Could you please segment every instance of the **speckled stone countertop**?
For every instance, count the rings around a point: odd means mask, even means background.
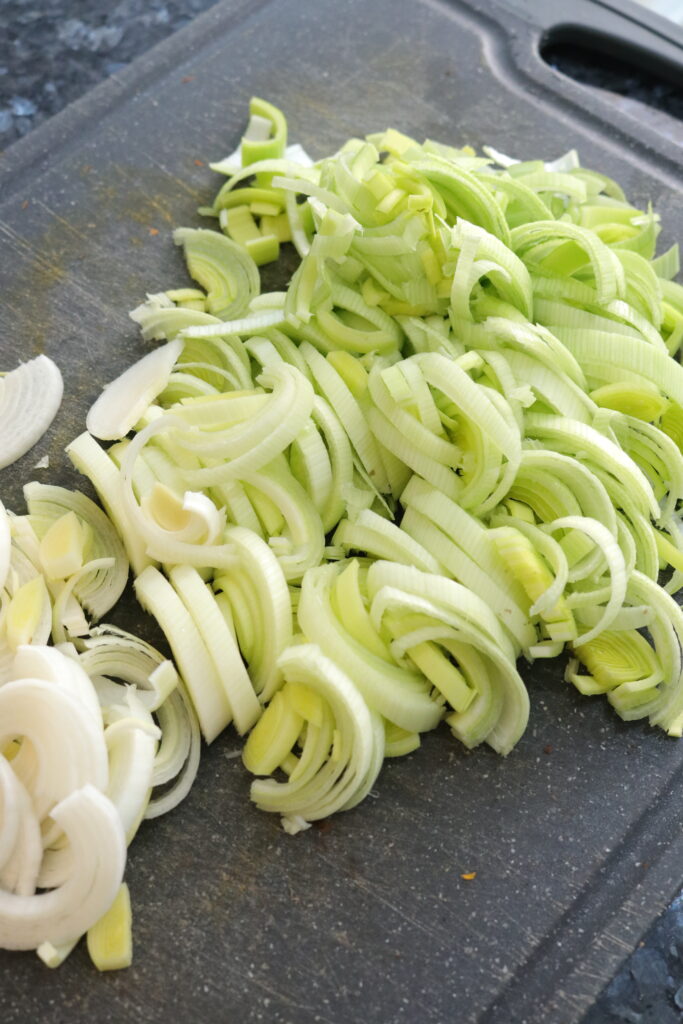
[[[212,5],[214,0],[125,0],[113,5],[100,0],[0,0],[0,151],[50,117],[102,79],[112,74]],[[673,1024],[683,1021],[683,896],[677,898],[651,929],[584,1019],[584,1024]],[[651,105],[683,121],[683,86],[659,82],[650,76],[630,71],[601,57],[599,69],[575,51],[567,48],[546,55],[550,63],[584,82]]]

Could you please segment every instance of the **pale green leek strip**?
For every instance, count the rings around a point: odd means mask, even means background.
[[[527,414],[526,421],[527,436],[551,442],[558,451],[583,451],[588,458],[617,480],[621,480],[629,487],[634,504],[642,514],[659,519],[660,509],[650,483],[635,463],[614,443],[591,426],[563,417],[556,417],[539,414]]]
[[[599,303],[606,303],[615,298],[622,298],[626,289],[623,269],[616,256],[592,231],[564,222],[546,220],[520,226],[511,231],[511,246],[517,254],[534,262],[533,256],[538,248],[547,247],[549,242],[554,249],[568,241],[573,242],[583,251],[592,268]]]
[[[183,724],[189,732],[188,741],[188,751],[183,763],[178,772],[173,775],[174,783],[160,795],[151,799],[147,806],[145,818],[149,819],[160,816],[174,809],[188,794],[197,774],[201,750],[201,739],[199,726],[188,696],[183,689],[172,695],[171,699],[159,708],[158,717],[162,732],[162,740],[157,756],[154,781],[157,782],[156,772],[164,767],[164,741],[169,729],[169,720],[172,716],[176,721],[181,715]],[[172,711],[169,704],[180,705]]]
[[[601,552],[610,573],[610,594],[601,619],[592,628],[578,637],[575,644],[588,643],[609,627],[623,605],[626,595],[628,581],[623,554],[617,542],[608,529],[597,521],[582,517],[568,516],[556,520],[545,528],[550,532],[566,529],[579,530],[585,533]]]
[[[228,527],[225,532],[226,541],[238,553],[238,568],[216,576],[215,587],[228,593],[231,578],[235,577],[238,587],[234,594],[245,595],[245,586],[251,594],[257,613],[257,634],[254,649],[247,658],[238,629],[240,646],[247,662],[252,683],[262,702],[268,701],[281,683],[281,676],[276,660],[292,639],[292,612],[291,599],[281,566],[268,545],[250,531],[238,526]],[[231,598],[230,602],[233,615],[237,616],[239,608]]]
[[[242,166],[245,167],[263,160],[283,158],[287,147],[287,125],[285,117],[277,107],[258,97],[252,97],[249,106],[251,118],[240,147]]]
[[[517,652],[508,635],[488,604],[466,586],[437,574],[426,573],[416,568],[378,559],[370,565],[367,575],[367,591],[371,605],[384,586],[394,588],[424,599],[468,622],[471,627],[487,637],[510,663],[514,664]],[[376,629],[381,630],[380,604],[373,610],[371,606],[371,617]]]
[[[472,559],[500,589],[506,592],[511,600],[525,610],[528,602],[522,590],[516,583],[499,557],[486,529],[480,522],[457,504],[418,477],[414,475],[401,496],[401,503],[407,508],[412,508],[427,518]]]
[[[206,742],[211,743],[231,720],[231,710],[219,677],[196,625],[172,586],[159,571],[149,566],[135,581],[135,593],[143,607],[154,615],[164,632],[184,678]]]
[[[147,341],[154,340],[172,340],[188,327],[204,325],[216,325],[221,323],[219,318],[202,311],[178,307],[163,293],[147,295],[147,300],[129,313],[130,318],[140,326],[143,339]]]
[[[402,528],[436,558],[445,570],[444,575],[466,586],[487,603],[514,640],[518,651],[526,649],[537,641],[536,631],[529,619],[528,612],[522,608],[494,581],[470,557],[423,514],[409,507],[403,517]]]
[[[558,330],[578,328],[600,330],[643,339],[641,333],[631,326],[619,320],[581,308],[576,307],[568,302],[545,298],[540,294],[536,294],[534,302],[534,311],[536,319],[554,333]],[[602,307],[604,311],[608,307]]]
[[[466,244],[473,244],[475,259],[472,266],[472,277],[476,272],[480,278],[485,275],[496,288],[500,295],[515,307],[528,319],[532,318],[533,309],[532,286],[528,270],[522,261],[498,238],[477,226],[459,218],[451,229],[450,242],[452,247],[461,251],[454,278],[454,286],[459,270],[460,259]],[[469,292],[474,281],[469,285],[466,304],[462,311],[469,319]],[[451,303],[453,304],[453,288],[451,294]],[[477,270],[479,264],[481,269]]]
[[[91,481],[110,519],[114,524],[125,546],[129,560],[135,574],[139,575],[152,561],[146,553],[146,546],[143,540],[132,526],[121,496],[121,480],[119,472],[112,460],[90,434],[84,432],[67,446],[66,452],[75,467]]]
[[[655,474],[659,476],[661,489],[666,495],[661,507],[661,518],[665,523],[673,516],[678,502],[683,501],[683,455],[677,445],[660,429],[633,417],[622,414],[616,416],[613,422],[615,433],[622,447],[641,467],[652,482]]]
[[[97,505],[83,494],[62,488],[32,482],[24,486],[24,495],[34,528],[39,538],[43,537],[50,525],[67,512],[74,512],[80,521],[87,525],[89,536],[86,555],[89,560],[107,558],[113,559],[110,570],[82,576],[74,589],[75,595],[96,620],[102,617],[117,601],[124,589],[128,574],[128,562],[123,544],[108,518]]]
[[[366,413],[366,421],[376,440],[415,473],[421,475],[441,491],[453,499],[458,501],[463,489],[462,482],[452,469],[428,455],[411,438],[400,431],[393,422],[376,407],[371,407]]]
[[[287,466],[277,460],[257,472],[244,472],[243,482],[256,489],[271,500],[284,517],[289,550],[284,551],[279,558],[286,580],[300,580],[307,569],[319,564],[322,560],[325,541],[322,521],[313,503],[302,486],[292,475]]]
[[[241,659],[234,637],[220,612],[212,592],[195,569],[189,566],[176,566],[169,570],[169,580],[192,618],[201,636],[222,685],[238,731],[243,734],[251,728],[261,713],[261,708]]]
[[[173,535],[173,531],[164,529],[143,510],[136,500],[133,489],[133,470],[135,463],[146,444],[156,434],[166,431],[171,427],[182,429],[181,421],[165,414],[139,432],[128,447],[124,455],[121,471],[121,486],[122,504],[129,521],[134,524],[139,536],[145,540],[147,553],[162,562],[172,564],[190,564],[197,567],[228,568],[236,563],[235,553],[229,544],[198,544],[177,540]]]
[[[515,668],[509,645],[493,615],[476,596],[457,584],[412,568],[377,562],[370,569],[368,575],[368,591],[371,601],[371,616],[377,628],[381,628],[382,617],[390,611],[394,614],[404,612],[433,619],[455,631],[454,639],[474,647],[494,664],[496,684],[503,689],[503,703],[500,716],[485,739],[500,753],[509,753],[524,730],[528,717],[529,705],[527,691]],[[401,646],[412,646],[412,639],[403,636]]]
[[[553,581],[543,593],[535,599],[529,610],[530,617],[538,615],[545,617],[553,610],[564,593],[568,582],[569,570],[567,559],[562,547],[539,527],[519,519],[508,516],[492,516],[490,520],[491,529],[487,532],[487,536],[491,534],[494,546],[498,526],[513,526],[516,531],[523,534],[551,567],[554,577]]]
[[[362,410],[349,388],[335,368],[309,343],[304,342],[300,347],[318,388],[342,424],[364,467],[379,490],[383,493],[389,492],[389,484],[376,442],[366,423]]]
[[[345,519],[340,522],[333,537],[333,543],[342,547],[347,551],[361,551],[374,557],[411,565],[428,572],[435,573],[439,572],[439,563],[426,549],[399,527],[370,509],[364,509],[357,514],[353,520]]]
[[[289,453],[289,466],[294,477],[306,491],[321,519],[325,510],[329,506],[333,482],[332,469],[329,457],[320,433],[312,419],[302,430],[297,438],[291,445]]]
[[[543,199],[528,187],[522,180],[513,178],[503,174],[480,173],[479,177],[482,182],[493,194],[500,193],[509,200],[505,212],[506,218],[512,229],[520,224],[547,219],[550,211]],[[513,217],[511,207],[517,207],[517,214]]]
[[[586,378],[580,363],[565,344],[552,333],[539,324],[534,325],[515,322],[500,316],[488,316],[484,323],[475,325],[470,329],[471,345],[478,349],[494,349],[509,348],[526,353],[545,365],[553,372],[561,372],[581,388],[586,390]]]
[[[586,676],[574,671],[575,663],[570,662],[565,677],[575,685],[579,691],[588,696],[606,693],[611,703],[623,718],[630,719],[645,717],[648,705],[657,699],[657,687],[664,677],[655,652],[644,637],[634,631],[628,634],[604,631],[598,639],[575,648],[575,653],[591,674]]]
[[[411,733],[401,729],[391,723],[384,722],[385,734],[384,757],[395,757],[404,756],[419,748],[420,744],[420,735],[417,733]]]
[[[595,412],[595,404],[579,386],[565,376],[553,371],[532,357],[524,353],[508,350],[505,354],[505,359],[519,382],[527,385],[534,389],[540,399],[559,415],[589,423]]]
[[[286,681],[281,697],[294,703],[303,714],[299,720],[306,725],[306,733],[300,757],[287,782],[279,783],[274,780],[257,780],[252,783],[251,797],[261,809],[282,813],[289,832],[304,826],[309,822],[354,805],[359,791],[367,792],[380,769],[384,748],[384,730],[375,727],[379,717],[371,711],[348,676],[313,644],[303,644],[288,648],[281,656],[279,663]],[[328,714],[333,741],[331,751],[327,741],[321,745],[315,742]],[[270,712],[267,708],[263,722]]]
[[[206,290],[208,312],[225,320],[238,318],[246,312],[251,299],[259,293],[260,283],[258,268],[246,250],[220,232],[203,229],[178,228],[174,232],[174,243],[183,246],[189,274]]]
[[[331,484],[328,497],[320,513],[325,533],[328,533],[341,518],[345,511],[344,490],[351,483],[353,474],[353,462],[351,448],[347,432],[326,400],[320,396],[315,395],[311,417],[321,434],[326,446],[331,470]]]
[[[680,269],[680,258],[679,243],[674,243],[669,249],[656,258],[651,261],[651,266],[659,278],[667,280],[673,279],[678,273]]]
[[[558,453],[540,450],[528,450],[523,453],[522,464],[510,493],[513,498],[527,503],[542,522],[549,522],[563,515],[585,515],[603,522],[614,536],[623,537],[618,531],[619,524],[610,497],[602,483],[583,464],[568,456]],[[560,542],[570,560],[570,566],[583,552],[583,547],[575,552],[575,542],[567,537]],[[572,579],[573,571],[570,567],[569,578]]]
[[[418,363],[427,382],[440,391],[491,440],[508,459],[512,460],[520,455],[520,439],[509,428],[509,424],[502,417],[489,396],[486,389],[479,386],[459,367],[445,357],[436,353],[425,353],[413,357]]]
[[[373,402],[398,431],[410,437],[410,441],[419,451],[445,466],[454,467],[458,466],[463,454],[456,445],[446,439],[437,411],[420,371],[419,365],[409,358],[390,368],[383,369],[376,363],[368,377],[368,389]],[[436,416],[436,423],[429,426],[424,425],[418,416],[409,411],[410,403],[416,407],[416,397],[412,387],[408,384],[406,394],[400,399],[392,393],[387,383],[390,374],[394,374],[398,368],[410,367],[416,372],[414,376],[414,386],[419,387],[421,382],[426,389]]]
[[[313,405],[314,393],[309,381],[294,368],[284,362],[267,368],[258,379],[263,386],[272,388],[270,399],[265,410],[246,425],[240,424],[222,431],[212,432],[183,431],[177,438],[178,445],[210,460],[226,460],[214,465],[184,471],[183,476],[189,488],[200,488],[239,478],[247,471],[258,471],[284,450],[296,437],[310,416]]]
[[[662,663],[665,673],[665,681],[661,686],[656,704],[649,712],[651,724],[660,726],[671,735],[679,737],[683,734],[683,676],[680,645],[683,641],[683,613],[677,603],[661,588],[638,572],[634,572],[629,580],[628,599],[648,604],[653,608],[656,618],[654,623],[647,627],[654,640],[656,652]]]
[[[410,166],[421,173],[440,193],[447,207],[449,215],[455,220],[460,217],[480,226],[510,247],[511,234],[498,203],[492,200],[488,190],[475,175],[451,161],[435,156],[431,156],[427,159],[418,158],[410,160]]]
[[[576,358],[588,375],[598,380],[611,381],[615,369],[625,370],[656,385],[661,391],[679,404],[683,404],[683,368],[666,353],[655,350],[645,342],[638,339],[587,330],[575,329],[561,332],[563,344]]]
[[[430,698],[428,685],[419,675],[388,663],[369,651],[346,631],[337,618],[331,606],[330,592],[339,568],[332,564],[309,570],[303,580],[298,610],[299,625],[308,639],[315,643],[354,679],[369,706],[397,725],[410,731],[424,731],[434,728],[440,718],[440,711]]]

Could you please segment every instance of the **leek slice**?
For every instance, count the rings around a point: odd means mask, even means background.
[[[332,587],[340,568],[333,564],[310,570],[304,577],[298,609],[298,622],[306,637],[345,670],[356,682],[367,704],[388,720],[409,731],[425,731],[435,727],[440,717],[440,710],[430,699],[428,686],[418,674],[389,663],[382,657],[369,650],[346,630],[335,613],[331,599]]]
[[[87,937],[88,952],[93,963],[100,971],[121,969],[130,966],[132,962],[132,915],[129,888],[124,882],[107,912],[88,930]]]
[[[155,616],[166,636],[183,675],[206,742],[211,743],[232,718],[230,706],[222,684],[196,624],[171,585],[158,570],[150,566],[135,581],[135,592],[142,606]]]
[[[97,621],[110,610],[122,594],[128,575],[128,560],[121,540],[109,519],[93,501],[82,494],[62,488],[32,482],[24,486],[24,495],[29,511],[31,523],[38,537],[44,541],[48,533],[65,514],[73,513],[87,533],[87,541],[82,554],[88,561],[110,559],[109,567],[83,573],[83,566],[78,569],[82,574],[74,586],[74,594]]]
[[[286,735],[292,747],[305,722],[306,728],[301,753],[287,781],[255,780],[251,788],[251,798],[262,809],[281,814],[287,831],[298,831],[309,823],[354,805],[359,789],[368,790],[378,773],[384,752],[384,728],[377,729],[374,723],[382,721],[368,707],[349,677],[314,644],[301,644],[289,648],[280,656],[279,663],[285,679],[284,689],[276,695],[279,705],[289,706],[288,733],[279,725],[273,738],[278,744]],[[270,765],[253,761],[250,747],[255,748],[260,737],[255,729],[245,748],[245,761],[266,772]],[[265,711],[258,728],[266,728],[272,704]],[[287,746],[286,740],[278,751],[278,757]]]
[[[175,566],[169,573],[170,581],[185,605],[202,637],[225,692],[238,731],[243,734],[250,729],[261,713],[261,707],[257,699],[241,658],[233,635],[222,616],[211,591],[201,578],[196,570],[188,566]]]
[[[246,311],[252,298],[260,292],[260,280],[258,270],[254,261],[244,248],[218,232],[202,229],[177,228],[173,235],[175,243],[183,246],[189,273],[207,292],[206,303],[208,312],[224,320],[231,320],[242,316]]]

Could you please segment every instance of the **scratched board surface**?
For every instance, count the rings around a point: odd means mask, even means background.
[[[560,664],[526,670],[533,707],[528,732],[507,760],[483,749],[468,754],[442,730],[426,737],[421,751],[387,764],[365,804],[293,839],[248,804],[249,779],[236,754],[239,739],[229,731],[205,753],[192,795],[174,814],[143,826],[131,849],[127,874],[134,902],[135,963],[127,972],[97,977],[81,947],[60,970],[51,973],[29,954],[0,954],[0,1015],[4,1022],[232,1021],[237,1022],[497,1022],[576,1021],[679,883],[683,844],[677,834],[683,747],[641,724],[626,726],[602,703],[581,699],[563,683]],[[50,435],[17,465],[0,473],[0,494],[10,507],[21,509],[21,485],[32,477],[76,486],[61,449],[84,425],[85,412],[103,384],[145,351],[126,312],[147,293],[186,282],[182,261],[170,238],[171,225],[199,223],[195,209],[217,186],[205,163],[230,151],[239,139],[250,94],[263,95],[280,104],[289,116],[291,138],[321,156],[350,136],[393,125],[414,135],[549,157],[576,145],[584,161],[618,177],[638,204],[651,198],[665,221],[664,243],[683,235],[681,176],[674,145],[590,100],[535,59],[526,21],[488,6],[395,0],[283,0],[255,3],[228,0],[6,154],[0,166],[0,365],[46,351],[65,371],[65,401]],[[152,624],[129,599],[111,619],[154,636]],[[32,469],[42,454],[50,455],[49,470]]]

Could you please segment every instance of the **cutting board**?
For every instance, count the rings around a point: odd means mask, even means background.
[[[164,819],[144,824],[131,849],[127,874],[134,902],[135,962],[128,971],[99,977],[80,948],[54,973],[29,954],[0,954],[0,1016],[4,1023],[161,1022],[438,1022],[497,1024],[576,1021],[683,879],[683,839],[679,827],[683,745],[642,724],[622,724],[602,700],[581,699],[563,680],[560,663],[525,670],[533,705],[529,728],[516,750],[504,760],[487,749],[465,752],[444,729],[426,736],[418,753],[387,763],[363,806],[292,838],[250,804],[238,736],[230,730],[205,751],[195,788],[183,805]],[[347,138],[391,125],[418,136],[552,159],[574,145],[585,163],[617,177],[637,204],[652,200],[663,219],[662,245],[683,237],[683,174],[677,142],[550,69],[538,56],[542,37],[570,32],[554,4],[369,0],[227,0],[7,152],[0,162],[0,363],[4,368],[43,350],[59,362],[66,380],[65,402],[48,437],[20,463],[0,474],[0,494],[10,507],[21,510],[21,484],[32,478],[82,486],[62,454],[63,445],[83,429],[86,410],[102,386],[145,350],[127,313],[145,294],[185,282],[181,257],[170,239],[172,225],[199,223],[195,207],[210,198],[218,183],[205,164],[235,148],[251,94],[267,97],[287,111],[291,137],[317,156],[331,151]],[[654,62],[680,77],[680,40],[659,21],[644,29],[635,6],[581,3],[571,13],[597,45]],[[112,619],[152,636],[152,624],[130,600]],[[32,468],[43,453],[50,456],[49,470]]]

